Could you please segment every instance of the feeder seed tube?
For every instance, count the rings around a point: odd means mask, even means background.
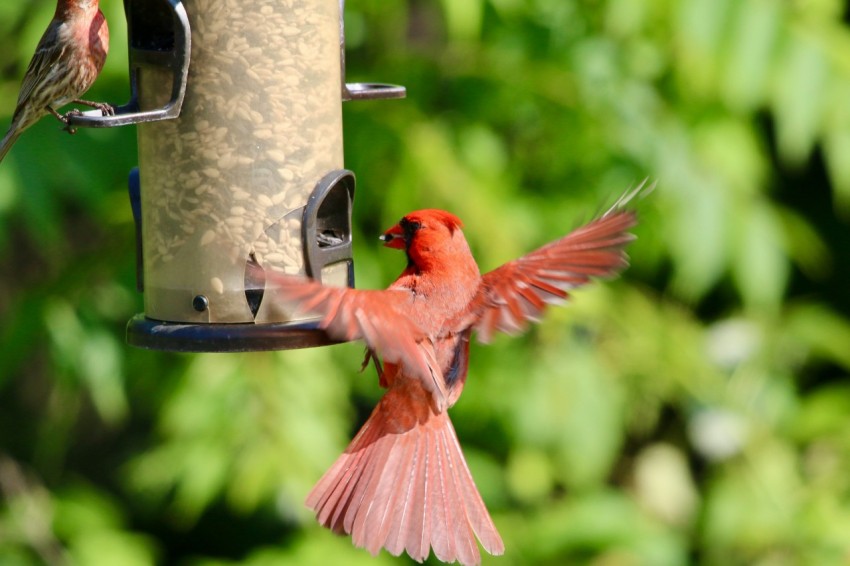
[[[192,30],[192,54],[185,100],[180,118],[138,125],[140,164],[146,317],[165,321],[222,323],[255,321],[245,298],[245,264],[252,255],[264,270],[303,274],[300,223],[296,211],[304,206],[314,186],[327,172],[343,167],[339,25],[339,0],[183,0]],[[168,96],[169,82],[164,76],[142,73],[138,82],[141,107],[154,106]],[[201,313],[192,307],[193,296],[207,296],[210,305]],[[275,311],[274,319],[255,322],[286,322],[285,315]]]

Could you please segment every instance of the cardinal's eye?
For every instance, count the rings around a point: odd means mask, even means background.
[[[400,225],[404,231],[406,238],[410,239],[416,231],[417,232],[421,227],[421,223],[418,221],[412,221],[405,218],[401,220]]]

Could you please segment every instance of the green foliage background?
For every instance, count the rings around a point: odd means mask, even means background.
[[[556,309],[531,333],[474,349],[468,389],[451,413],[475,477],[507,545],[505,557],[485,557],[485,564],[675,565],[680,564],[847,564],[850,560],[850,37],[847,8],[836,0],[348,0],[348,79],[404,83],[407,100],[345,103],[346,163],[358,175],[355,254],[359,287],[385,287],[402,268],[403,258],[378,246],[374,236],[412,208],[440,207],[459,214],[484,271],[571,230],[646,176],[658,180],[657,190],[641,202],[631,267],[622,279],[580,291],[569,308]],[[358,375],[361,350],[356,344],[280,353],[180,355],[131,349],[123,341],[125,322],[143,308],[134,288],[134,231],[126,194],[126,175],[136,161],[134,129],[84,130],[71,139],[48,118],[25,133],[0,168],[0,564],[148,565],[390,564],[410,562],[384,553],[375,558],[317,526],[302,502],[310,487],[338,454],[381,394],[373,374]],[[54,8],[51,1],[0,2],[0,122],[8,124],[26,63]],[[113,35],[112,54],[90,98],[122,102],[127,98],[125,23],[120,1],[103,0]]]

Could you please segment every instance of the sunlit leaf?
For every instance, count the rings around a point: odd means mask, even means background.
[[[814,356],[831,361],[840,365],[846,370],[850,370],[850,350],[847,346],[850,342],[850,321],[836,313],[820,305],[812,304],[801,304],[790,308],[786,330],[791,341],[808,350]]]
[[[797,499],[793,496],[799,492],[800,482],[794,463],[794,455],[790,447],[769,442],[757,446],[740,461],[719,471],[708,487],[704,519],[705,523],[703,544],[708,556],[715,560],[732,559],[733,555],[757,555],[780,544],[788,544],[794,537]]]
[[[564,349],[560,356],[552,357],[525,377],[528,388],[525,397],[516,400],[516,426],[522,438],[531,445],[553,449],[557,477],[571,485],[581,486],[598,484],[608,472],[620,443],[622,394],[606,375],[605,371],[586,352],[574,347]]]
[[[117,531],[94,531],[82,534],[71,543],[70,552],[76,563],[94,566],[111,566],[118,564],[129,566],[152,566],[156,563],[156,553],[152,540],[146,536],[129,534]]]
[[[765,206],[755,205],[745,209],[745,213],[737,220],[740,224],[739,240],[734,250],[734,266],[733,273],[737,285],[746,304],[753,307],[775,309],[779,306],[786,287],[789,274],[789,265],[784,250],[785,246],[780,225],[774,212]]]
[[[779,34],[783,12],[781,3],[770,0],[745,0],[738,3],[733,24],[733,30],[725,55],[726,61],[722,92],[727,103],[736,110],[755,110],[766,100],[775,47]]]
[[[830,68],[829,63],[817,42],[807,34],[790,32],[784,39],[784,50],[781,59],[776,61],[775,73],[776,87],[773,103],[775,109],[777,132],[777,142],[781,155],[792,164],[799,165],[808,157],[816,141],[823,114],[823,105]]]
[[[679,55],[684,60],[680,68],[685,84],[699,94],[706,94],[715,88],[718,71],[718,57],[727,30],[731,4],[730,0],[696,0],[677,3],[676,28],[678,35]]]
[[[728,198],[715,183],[705,182],[697,186],[683,187],[683,194],[677,199],[675,216],[667,225],[669,232],[667,239],[673,256],[675,272],[674,287],[683,296],[689,299],[698,299],[710,289],[720,278],[728,262],[729,254],[730,236],[726,222],[730,213]]]
[[[829,93],[832,102],[825,111],[826,119],[823,147],[825,163],[835,190],[836,202],[842,207],[845,217],[850,209],[850,160],[846,159],[850,152],[850,110],[844,102],[850,97],[850,79],[846,77],[839,80],[834,81]]]
[[[484,8],[485,3],[484,0],[471,0],[464,2],[453,2],[449,0],[442,2],[447,21],[447,27],[450,35],[453,39],[466,40],[474,39],[480,35]]]

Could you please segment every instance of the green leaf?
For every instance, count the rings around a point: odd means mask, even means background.
[[[850,96],[850,78],[842,77],[835,80],[832,86],[829,99],[830,103],[825,110],[826,118],[825,130],[823,141],[823,152],[828,173],[835,191],[835,202],[841,206],[845,218],[850,216],[850,161],[847,157],[850,153],[850,109],[846,103]]]
[[[76,564],[85,564],[89,566],[114,566],[118,564],[125,566],[152,566],[156,564],[156,553],[152,540],[146,536],[116,531],[93,531],[82,534],[73,540],[70,546],[70,552]]]
[[[704,181],[697,185],[682,187],[682,194],[677,196],[676,207],[670,220],[667,225],[669,232],[667,239],[670,245],[675,268],[673,284],[676,291],[685,298],[693,300],[701,298],[721,277],[729,259],[728,242],[730,238],[726,222],[731,213],[727,197],[716,183]]]
[[[475,39],[480,36],[484,9],[485,0],[469,0],[462,2],[457,2],[450,0],[444,0],[442,3],[445,14],[448,31],[451,38],[455,40],[470,40]]]
[[[770,0],[744,0],[737,3],[731,36],[726,49],[722,90],[722,94],[727,104],[736,111],[750,111],[757,110],[767,98],[772,60],[782,24],[783,9],[781,3]]]
[[[745,459],[718,470],[707,487],[702,544],[708,558],[713,561],[734,561],[760,555],[779,545],[790,545],[795,538],[797,506],[801,485],[796,466],[796,459],[792,447],[781,443],[765,441],[754,446]]]
[[[776,121],[777,144],[781,156],[791,164],[801,166],[810,155],[818,136],[822,123],[824,103],[830,72],[830,65],[816,40],[808,34],[801,32],[790,32],[783,38],[785,47],[780,59],[776,61],[774,70],[776,86],[772,104]]]
[[[850,344],[850,322],[839,314],[819,304],[798,304],[790,308],[788,312],[786,330],[789,343],[804,347],[812,356],[838,364],[846,370],[850,372],[850,348],[846,345]]]
[[[676,42],[678,46],[677,55],[682,59],[679,69],[685,87],[701,96],[715,91],[719,69],[719,56],[729,25],[730,7],[733,3],[729,0],[692,0],[676,3],[678,10],[675,28],[678,32]]]
[[[518,434],[531,446],[545,447],[554,450],[556,477],[569,485],[578,487],[599,484],[607,474],[622,440],[622,394],[588,350],[580,346],[563,344],[560,354],[548,356],[529,369],[527,393],[515,403]]]
[[[738,217],[739,239],[733,252],[734,258],[733,275],[744,302],[748,307],[775,311],[779,306],[785,291],[789,274],[789,263],[784,251],[784,237],[776,213],[769,207],[761,203],[754,203],[742,210]]]

